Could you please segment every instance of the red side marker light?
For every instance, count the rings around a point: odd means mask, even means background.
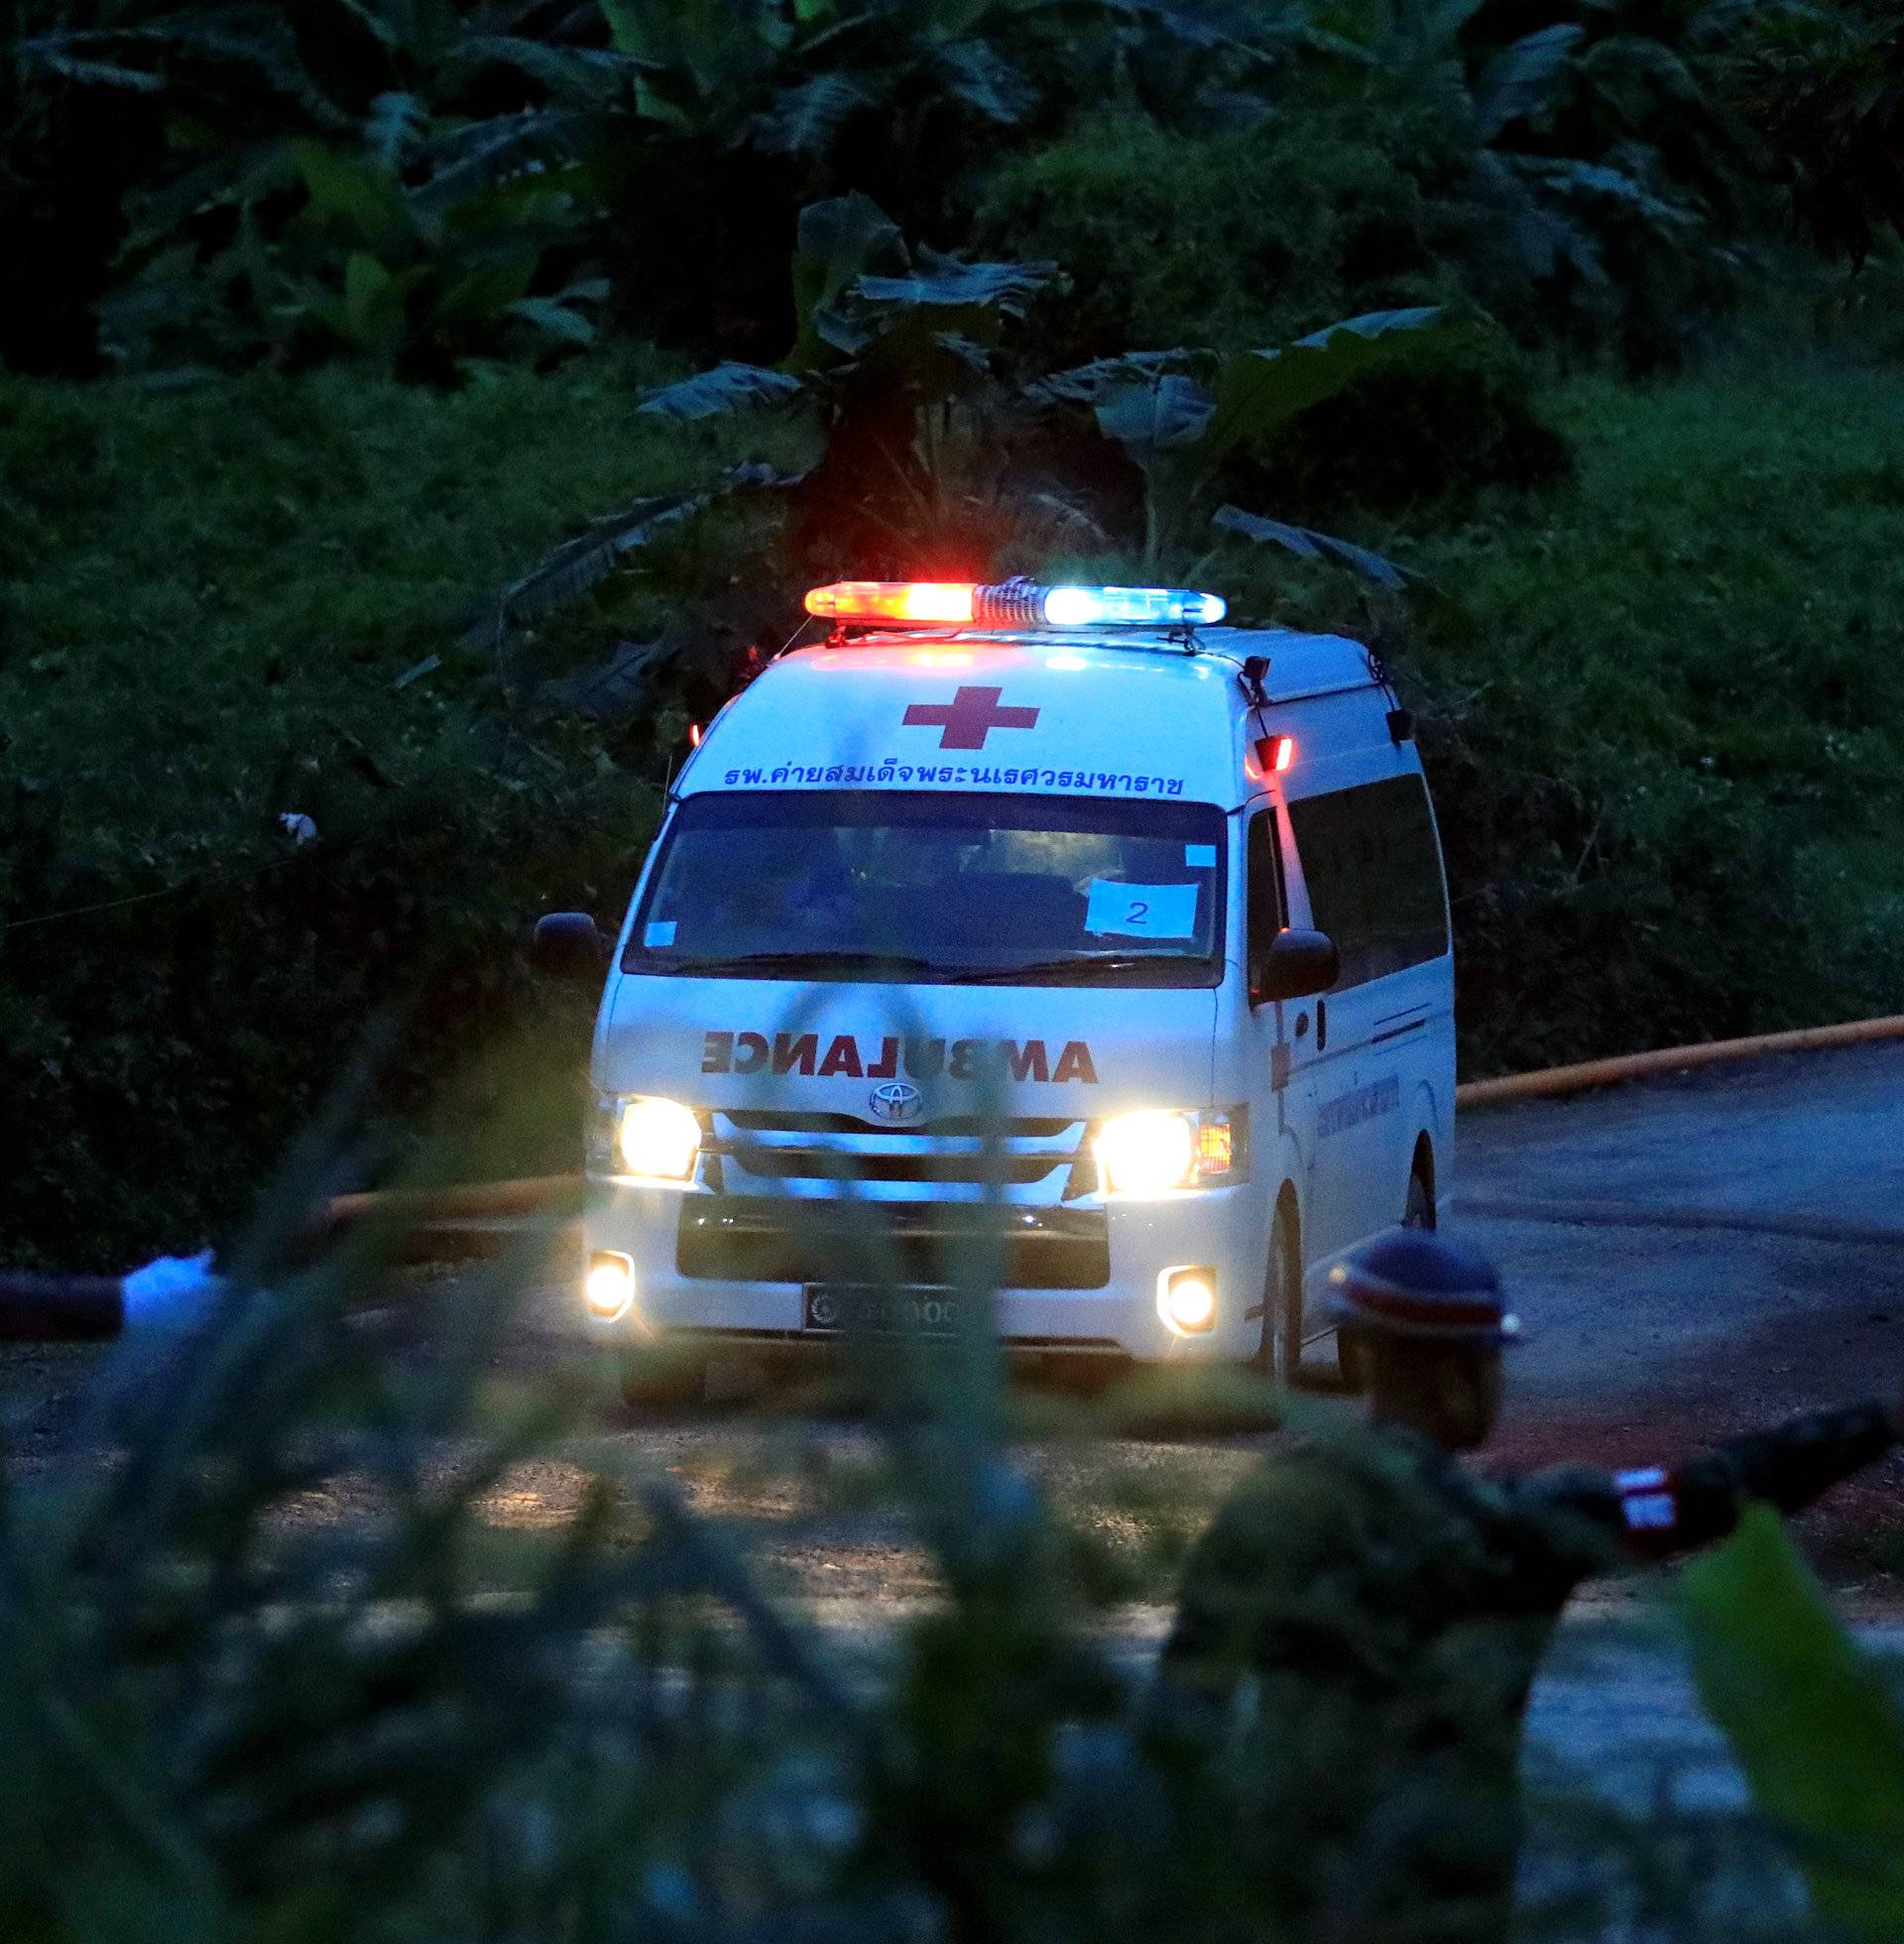
[[[1264,774],[1285,772],[1291,767],[1295,753],[1295,739],[1286,733],[1257,739],[1254,748],[1257,763]]]
[[[688,728],[688,740],[690,748],[697,750],[702,741],[703,732],[701,724],[691,722]]]

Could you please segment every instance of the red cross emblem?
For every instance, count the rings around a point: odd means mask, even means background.
[[[1001,688],[996,686],[961,686],[950,704],[914,704],[907,707],[902,720],[905,726],[933,726],[942,728],[940,749],[983,750],[988,733],[995,729],[1027,729],[1035,725],[1040,711],[1035,707],[1000,707]]]

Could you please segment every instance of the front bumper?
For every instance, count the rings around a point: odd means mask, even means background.
[[[1268,1214],[1250,1183],[1138,1199],[1089,1194],[1058,1207],[970,1200],[753,1197],[666,1188],[609,1177],[593,1179],[584,1228],[588,1252],[615,1251],[632,1259],[635,1273],[635,1307],[611,1323],[588,1314],[577,1294],[576,1309],[591,1337],[617,1345],[687,1331],[737,1342],[825,1345],[830,1337],[803,1329],[806,1287],[814,1282],[944,1287],[990,1266],[1001,1337],[1011,1348],[1120,1355],[1145,1362],[1245,1357],[1256,1348],[1267,1252]],[[1219,1316],[1210,1332],[1179,1336],[1158,1315],[1157,1290],[1163,1273],[1194,1264],[1216,1270]]]

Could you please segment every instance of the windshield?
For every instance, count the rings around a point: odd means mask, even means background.
[[[861,981],[1208,986],[1222,977],[1225,819],[1210,804],[882,791],[705,793],[685,799],[668,828],[622,964],[628,972],[699,976],[834,978]]]

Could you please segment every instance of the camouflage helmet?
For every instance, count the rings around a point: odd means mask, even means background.
[[[1329,1272],[1327,1308],[1338,1326],[1428,1343],[1499,1347],[1518,1339],[1520,1322],[1506,1307],[1497,1271],[1486,1258],[1426,1230],[1400,1228],[1385,1233],[1352,1251]]]

